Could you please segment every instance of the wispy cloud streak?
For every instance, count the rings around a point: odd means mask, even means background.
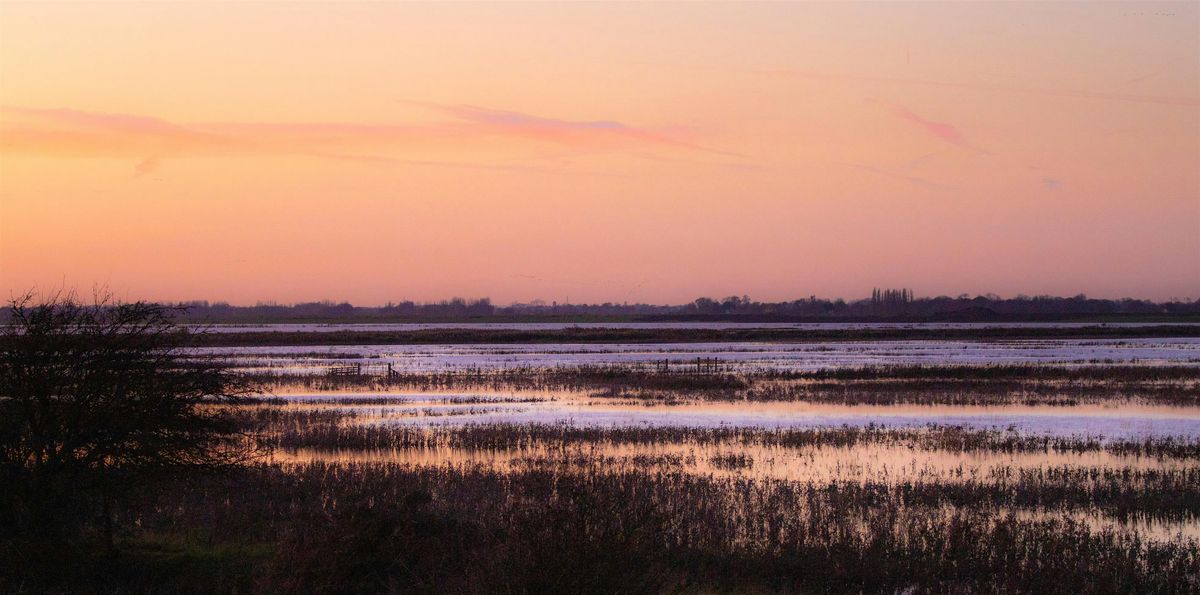
[[[520,167],[493,163],[452,163],[410,158],[435,145],[445,149],[464,149],[479,156],[500,151],[499,160],[513,157],[485,141],[490,137],[502,137],[521,143],[545,143],[593,152],[662,153],[708,153],[729,156],[736,155],[612,120],[564,120],[511,111],[464,105],[420,104],[452,117],[452,121],[412,123],[294,122],[251,122],[177,123],[153,117],[58,108],[4,107],[0,126],[0,150],[60,155],[135,157],[140,159],[134,173],[141,176],[158,169],[160,160],[193,155],[247,155],[297,154],[321,158],[369,163],[478,167],[501,170],[516,170]]]
[[[942,140],[949,143],[959,146],[969,148],[968,144],[956,127],[951,124],[941,122],[937,122],[923,118],[910,110],[901,106],[894,106],[893,111],[897,116],[914,124]]]
[[[484,127],[492,132],[533,139],[550,141],[568,145],[649,146],[667,147],[740,158],[744,155],[697,144],[648,128],[631,126],[614,120],[569,120],[539,116],[510,110],[501,110],[469,105],[449,105],[413,102],[448,115]]]
[[[877,83],[896,85],[907,85],[1007,92],[1094,100],[1113,101],[1193,107],[1200,106],[1200,97],[1184,96],[1163,96],[1083,90],[995,83],[975,82],[959,82],[909,78],[828,73],[786,69],[774,69],[763,71],[767,73],[816,80]]]

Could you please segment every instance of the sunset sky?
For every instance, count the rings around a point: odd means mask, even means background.
[[[679,302],[736,294],[771,301],[813,295],[864,298],[874,286],[912,287],[918,296],[986,293],[1200,298],[1200,4],[1100,3],[453,4],[229,2],[111,3],[2,2],[0,6],[0,290],[105,285],[124,299],[260,301],[347,300],[357,304],[488,296],[498,303],[532,300]]]

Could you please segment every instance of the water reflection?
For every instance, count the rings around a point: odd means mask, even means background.
[[[978,341],[948,340],[780,342],[612,344],[395,345],[220,347],[191,349],[196,356],[217,358],[250,373],[305,374],[348,363],[362,364],[364,373],[380,374],[390,366],[398,372],[441,372],[470,369],[490,370],[590,365],[653,365],[666,359],[680,367],[697,358],[714,358],[730,371],[771,370],[808,371],[835,368],[902,364],[945,365],[1064,363],[1135,363],[1141,365],[1200,365],[1200,338],[1079,339]]]
[[[1001,499],[994,503],[966,501],[962,506],[999,506],[998,513],[1012,512],[1026,519],[1070,518],[1095,531],[1120,531],[1155,540],[1200,539],[1200,520],[1185,507],[1160,516],[1090,509],[1086,502],[1047,507],[1037,504],[1005,505],[1015,492],[1044,490],[1051,495],[1070,489],[1107,493],[1162,493],[1174,485],[1192,486],[1200,480],[1200,460],[1116,454],[1104,450],[1021,452],[985,449],[952,452],[902,442],[862,442],[849,447],[827,444],[782,446],[737,440],[699,441],[666,437],[660,441],[634,442],[527,440],[497,448],[452,446],[435,440],[403,448],[279,449],[271,456],[283,466],[320,462],[345,463],[388,463],[427,468],[484,468],[502,473],[528,471],[681,474],[736,481],[792,482],[814,486],[849,485],[961,491]],[[333,422],[342,426],[401,425],[451,433],[469,425],[543,423],[609,427],[784,428],[823,428],[847,426],[922,427],[932,423],[996,430],[1005,433],[1111,439],[1171,436],[1200,439],[1200,409],[1124,402],[1060,407],[1017,405],[977,406],[911,405],[844,405],[801,402],[719,402],[687,401],[671,404],[607,398],[576,391],[445,391],[392,391],[285,394],[258,407],[300,412],[337,412]]]
[[[502,472],[541,469],[585,471],[598,468],[611,473],[686,473],[720,478],[799,482],[817,486],[848,483],[922,486],[926,485],[1011,486],[1021,481],[1022,473],[1051,469],[1068,473],[1082,469],[1102,475],[1105,471],[1119,475],[1136,488],[1138,472],[1196,472],[1197,462],[1110,454],[1103,452],[1069,453],[938,452],[895,445],[864,444],[851,447],[815,447],[789,448],[748,444],[666,443],[646,444],[536,444],[507,449],[471,449],[442,446],[402,449],[327,450],[303,449],[275,452],[276,460],[286,465],[316,462],[357,463],[393,463],[423,467],[484,468]],[[1100,511],[1035,507],[1005,507],[1024,519],[1072,518],[1097,531],[1123,531],[1156,540],[1200,539],[1200,519],[1193,516],[1166,519],[1135,515],[1115,517]]]
[[[645,330],[668,329],[761,329],[844,330],[871,329],[978,329],[1001,328],[1047,328],[1076,329],[1092,327],[1137,328],[1160,326],[1165,323],[1153,322],[960,322],[893,323],[879,322],[861,322],[845,323],[829,322],[807,323],[679,322],[619,322],[509,323],[499,322],[477,323],[452,322],[448,323],[286,323],[193,325],[194,329],[217,333],[268,332],[322,332],[357,331],[394,332],[428,330],[462,329],[477,330],[563,330],[573,328],[598,329],[641,329]],[[1170,326],[1196,326],[1200,323],[1171,321]]]
[[[289,394],[282,396],[290,408],[357,408],[362,422],[451,424],[472,423],[558,423],[605,426],[663,426],[789,428],[879,425],[893,427],[922,427],[933,423],[979,429],[999,429],[1039,435],[1126,438],[1165,436],[1200,438],[1200,408],[1150,404],[1128,401],[1059,407],[1016,404],[994,405],[844,405],[798,401],[776,402],[733,402],[688,400],[672,403],[611,399],[574,391],[486,392],[437,391],[397,392]],[[412,415],[414,408],[424,415]]]

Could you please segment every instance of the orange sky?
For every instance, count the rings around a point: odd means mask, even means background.
[[[1200,298],[1200,3],[581,4],[115,3],[0,2],[0,289],[108,286],[122,298],[299,301],[333,298],[361,304],[488,295],[501,304],[516,300],[685,302],[703,295],[778,300],[810,295],[862,297],[874,286],[908,286],[920,296],[969,292]]]

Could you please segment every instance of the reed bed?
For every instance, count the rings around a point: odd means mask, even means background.
[[[453,371],[396,373],[388,377],[363,375],[334,377],[323,374],[289,375],[259,371],[246,377],[269,391],[365,391],[414,390],[425,391],[468,390],[503,391],[581,391],[608,398],[668,402],[696,400],[737,402],[799,401],[854,405],[923,404],[962,405],[1036,405],[1069,406],[1119,401],[1181,406],[1200,406],[1200,367],[1151,365],[1081,365],[875,366],[809,371],[728,368],[715,374],[660,373],[651,365],[614,364],[547,367],[516,367],[497,369],[467,368]]]
[[[862,502],[864,506],[890,506],[941,508],[993,507],[999,510],[1020,510],[1040,512],[1047,516],[1076,513],[1126,522],[1136,521],[1197,522],[1200,518],[1200,468],[1171,469],[1097,468],[1062,466],[1057,473],[1045,474],[1024,467],[1002,466],[983,478],[941,477],[937,478],[818,482],[810,480],[785,482],[802,487],[807,493],[835,491]],[[566,453],[562,456],[522,457],[514,460],[509,470],[554,470],[572,472],[580,470],[636,470],[669,473],[681,471],[697,461],[677,456],[652,456],[618,457]],[[712,466],[721,470],[745,472],[745,479],[755,480],[754,459],[744,454],[727,453],[708,458]],[[1085,481],[1077,481],[1080,476],[1095,476]]]
[[[478,450],[509,450],[549,444],[659,444],[663,443],[760,445],[787,448],[853,447],[863,445],[880,444],[943,452],[1072,453],[1102,452],[1115,455],[1178,459],[1200,459],[1200,441],[1170,437],[1119,440],[1096,437],[1027,435],[997,430],[970,429],[959,426],[932,425],[924,428],[901,428],[878,426],[845,426],[824,428],[772,429],[725,427],[710,428],[685,426],[644,427],[577,426],[565,424],[531,424],[485,423],[430,427],[411,425],[353,425],[337,423],[315,423],[306,426],[290,425],[270,437],[273,446],[283,448],[348,449],[419,448],[451,447]]]
[[[263,543],[259,562],[240,580],[249,589],[276,592],[311,592],[335,584],[345,591],[488,592],[685,592],[728,589],[797,592],[1193,592],[1200,587],[1200,545],[1194,540],[1150,540],[1132,532],[1096,527],[1066,515],[1023,515],[1010,508],[1012,500],[971,492],[947,493],[948,486],[819,485],[620,468],[535,468],[503,473],[472,466],[417,467],[389,464],[313,464],[294,466],[260,466],[225,481],[190,484],[122,511],[146,531],[209,547]]]
[[[60,551],[11,550],[0,552],[19,575],[0,572],[0,592],[239,592],[680,593],[701,591],[812,592],[1043,592],[1184,593],[1200,591],[1200,541],[1187,535],[1200,534],[1200,441],[1168,438],[1138,440],[1041,436],[949,426],[899,429],[879,426],[773,430],[724,427],[593,427],[552,424],[385,425],[364,423],[406,400],[382,397],[349,407],[340,399],[263,399],[240,410],[245,427],[270,447],[324,451],[381,449],[422,450],[456,449],[507,456],[505,466],[447,460],[430,464],[332,461],[259,463],[226,476],[192,477],[123,503],[115,513],[124,532],[120,557],[102,559]],[[827,481],[782,479],[758,473],[773,462],[762,448],[793,452],[876,447],[965,456],[984,453],[1079,456],[1079,463],[1001,464],[939,472]],[[675,452],[620,452],[620,446],[685,445]],[[1142,525],[1166,526],[1164,533],[1145,532]],[[1097,464],[1096,453],[1115,456]]]
[[[530,453],[517,456],[510,468],[526,466],[615,469],[624,466],[667,472],[696,463],[695,455],[660,454],[613,457],[610,449],[627,445],[656,446],[674,444],[689,447],[722,447],[707,460],[714,468],[753,474],[756,459],[740,449],[749,446],[799,450],[830,448],[850,450],[871,445],[933,453],[1082,454],[1097,453],[1162,461],[1178,461],[1182,466],[1152,467],[1064,465],[1035,467],[1001,465],[991,468],[985,477],[950,473],[947,481],[892,482],[887,489],[899,490],[905,503],[926,505],[989,502],[997,506],[1089,508],[1124,519],[1141,515],[1150,518],[1194,518],[1200,514],[1200,467],[1190,463],[1200,460],[1200,441],[1168,438],[1137,440],[1106,440],[1102,438],[1033,436],[995,430],[974,430],[951,425],[909,429],[872,426],[777,430],[745,428],[650,427],[581,427],[563,424],[471,424],[459,426],[359,425],[354,411],[287,411],[265,416],[264,435],[273,446],[287,450],[308,449],[332,453],[357,450],[430,450],[450,448],[472,451]]]

